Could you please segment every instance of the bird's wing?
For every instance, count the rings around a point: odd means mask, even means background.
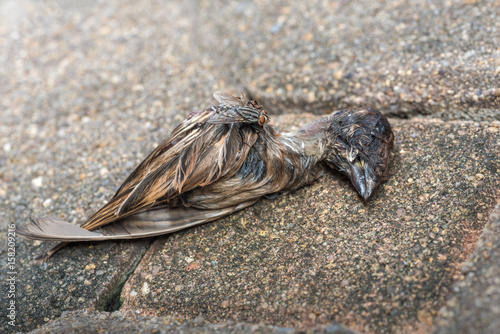
[[[231,177],[240,168],[250,149],[257,139],[259,130],[249,124],[229,122],[225,124],[211,124],[206,122],[215,111],[208,109],[189,118],[179,125],[132,173],[109,202],[91,217],[81,227],[87,230],[92,230],[131,215],[148,209],[156,205],[167,203],[180,195],[197,187],[202,187],[210,184],[222,178]]]
[[[148,237],[166,234],[181,230],[190,227],[219,219],[225,216],[254,204],[258,200],[251,200],[240,204],[220,209],[212,210],[203,210],[185,207],[153,209],[132,215],[123,219],[118,222],[108,224],[92,231],[90,231],[59,219],[55,218],[48,218],[32,219],[31,224],[19,228],[18,230],[21,235],[27,239],[50,241],[75,242],[76,241],[99,241],[115,239],[130,239]],[[43,256],[50,255],[48,253]]]
[[[174,129],[172,133],[167,137],[141,162],[122,184],[115,194],[115,197],[122,193],[128,188],[135,186],[138,180],[140,180],[152,170],[162,159],[160,158],[166,158],[173,153],[172,149],[176,144],[181,143],[187,146],[194,138],[194,136],[188,136],[197,131],[201,124],[202,124],[213,115],[208,109],[200,112],[194,112],[178,126]]]

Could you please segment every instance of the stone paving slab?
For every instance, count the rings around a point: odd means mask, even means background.
[[[118,311],[112,313],[81,310],[82,311],[65,312],[60,318],[52,321],[42,328],[29,332],[33,334],[41,334],[56,333],[60,334],[69,333],[93,333],[97,332],[116,333],[137,333],[142,332],[153,333],[157,332],[164,333],[220,333],[224,334],[235,333],[284,333],[288,334],[303,333],[302,331],[283,327],[254,324],[237,323],[233,321],[222,322],[216,324],[212,324],[205,321],[200,317],[186,321],[181,321],[173,316],[163,317],[152,317],[137,315],[132,312],[123,313]],[[332,324],[325,326],[318,326],[307,333],[330,334],[347,334],[356,333],[336,324]]]
[[[319,255],[320,248],[310,250],[312,271],[300,273],[294,263],[289,275],[313,283],[313,273],[328,273],[334,264],[342,270],[329,277],[331,285],[340,283],[342,288],[328,293],[347,291],[359,297],[359,288],[350,276],[359,261],[383,268],[392,263],[391,243],[376,238],[381,232],[402,239],[400,232],[418,219],[429,218],[417,204],[428,205],[443,231],[442,215],[465,229],[450,232],[456,239],[445,248],[453,255],[438,253],[429,236],[432,220],[420,222],[420,227],[404,242],[419,242],[414,251],[421,261],[442,261],[446,269],[457,265],[472,248],[497,195],[498,167],[486,169],[487,161],[481,161],[481,140],[490,151],[498,132],[492,120],[500,118],[498,98],[499,48],[498,0],[472,1],[453,0],[440,3],[397,1],[372,2],[366,1],[304,4],[220,1],[58,1],[4,0],[0,2],[0,194],[0,243],[7,244],[8,225],[27,221],[30,216],[54,216],[80,223],[103,204],[138,162],[191,111],[212,104],[212,92],[243,89],[258,97],[272,114],[301,113],[293,118],[271,118],[285,127],[309,121],[314,117],[303,110],[321,114],[345,106],[368,105],[380,107],[384,113],[405,117],[423,114],[444,119],[475,119],[484,123],[426,123],[422,120],[396,124],[396,130],[407,137],[399,143],[407,146],[394,165],[412,169],[400,171],[374,200],[360,213],[361,204],[345,180],[333,175],[324,183],[277,201],[267,201],[234,217],[168,238],[159,239],[154,248],[202,235],[207,246],[212,232],[215,241],[225,240],[220,234],[251,230],[246,240],[262,248],[259,254],[244,254],[252,266],[284,268],[271,252],[282,239],[274,238],[290,232],[300,241],[298,226],[310,226],[309,213],[302,213],[303,218],[289,217],[295,225],[284,229],[273,213],[309,206],[324,222],[335,221],[339,231],[314,227],[328,244],[336,234],[324,235],[324,231],[344,233],[339,248],[355,253],[362,245],[349,245],[347,237],[352,234],[371,240],[367,255],[339,255],[326,260]],[[112,296],[153,240],[96,244],[77,244],[62,251],[46,266],[31,266],[30,258],[46,246],[16,239],[16,251],[18,331],[36,327],[66,311],[81,308],[114,309]],[[391,307],[384,298],[389,296],[405,307],[379,326],[400,326],[405,321],[413,328],[426,328],[452,285],[451,270],[445,270],[440,276],[426,278],[425,284],[407,294],[426,291],[421,300],[405,302],[405,292],[372,288],[365,299],[384,294],[383,300],[355,306],[378,314],[380,320]],[[303,326],[326,320],[321,312],[307,309],[318,297],[311,297],[290,321]],[[381,213],[376,204],[383,200],[386,210],[396,208],[396,227],[394,231],[373,215]],[[338,205],[340,197],[349,205],[323,213],[311,206],[320,194]],[[447,323],[452,327],[462,314],[452,306],[470,305],[458,298],[445,315],[455,314]],[[229,265],[227,243],[223,244],[219,269],[239,273]],[[6,328],[6,299],[0,299],[0,332]],[[296,288],[313,296],[314,286],[306,287],[289,286],[293,298],[306,299],[306,295],[293,294]],[[466,166],[461,175],[450,170],[449,177],[459,178],[448,184],[448,163]],[[404,277],[417,277],[411,266],[395,261],[396,269],[403,268]],[[7,268],[7,248],[0,248],[0,267]],[[261,235],[254,231],[266,219],[272,223]],[[464,135],[478,151],[472,155],[466,150]],[[188,281],[180,291],[173,290],[172,296],[185,294],[191,287]],[[317,236],[305,234],[303,244],[310,247]],[[435,267],[423,265],[422,275],[433,274]],[[429,280],[442,290],[429,293]],[[353,216],[373,218],[373,222],[359,221]],[[197,270],[215,270],[202,262]],[[340,215],[351,214],[351,219],[340,223]],[[468,287],[466,291],[479,294],[484,290]],[[238,313],[218,305],[226,315]],[[9,277],[6,270],[1,270],[0,281]],[[179,301],[180,311],[186,311],[186,301]],[[431,168],[429,184],[422,176]],[[411,202],[409,196],[420,196],[420,202]],[[365,273],[370,283],[380,278],[369,275]],[[407,136],[426,146],[411,144]],[[343,324],[357,317],[349,313]],[[387,276],[394,279],[396,271],[388,270]],[[214,301],[225,290],[218,288]],[[459,203],[462,190],[468,196]],[[401,172],[414,182],[402,180]],[[412,155],[416,145],[421,155]],[[298,248],[297,256],[307,251]],[[125,305],[134,306],[129,298]]]
[[[497,333],[500,326],[500,212],[500,201],[499,201],[488,222],[477,245],[477,249],[462,266],[462,278],[455,288],[453,296],[440,311],[436,322],[437,328],[436,333]]]
[[[317,1],[313,3],[301,1],[268,1],[262,0],[239,2],[226,1],[216,2],[207,0],[201,2],[199,12],[200,34],[208,52],[227,55],[228,65],[242,84],[265,105],[279,110],[284,113],[309,111],[319,113],[352,106],[371,106],[400,117],[424,115],[446,119],[500,120],[500,17],[499,0],[399,1]]]
[[[120,292],[124,282],[134,270],[145,251],[149,241],[143,240],[126,243],[122,242],[114,243],[109,242],[98,244],[81,244],[74,246],[69,246],[54,256],[50,262],[40,265],[30,263],[31,256],[29,249],[19,240],[20,247],[17,248],[16,281],[16,314],[15,327],[9,326],[6,312],[8,299],[2,297],[1,332],[5,333],[15,330],[25,331],[36,327],[60,316],[63,311],[91,308],[102,310],[116,309]],[[11,275],[2,275],[2,282]]]
[[[250,208],[213,223],[182,231],[171,236],[159,238],[147,252],[139,267],[124,286],[122,311],[131,310],[154,316],[174,314],[183,319],[191,319],[199,315],[213,323],[229,319],[240,322],[261,323],[299,328],[335,322],[359,331],[391,332],[431,330],[437,313],[452,292],[453,285],[460,276],[461,264],[473,250],[480,234],[498,198],[500,162],[498,158],[500,145],[499,124],[429,121],[392,121],[396,137],[396,158],[392,167],[393,176],[369,201],[363,203],[347,180],[336,174],[328,175],[313,185],[276,200],[263,200]],[[289,123],[292,115],[275,118],[280,124]],[[295,124],[302,117],[296,115]]]

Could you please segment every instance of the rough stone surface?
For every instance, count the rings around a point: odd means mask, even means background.
[[[106,243],[69,246],[64,250],[54,256],[53,260],[41,265],[31,263],[30,247],[18,240],[21,247],[16,248],[18,253],[16,267],[16,290],[17,317],[16,324],[20,325],[19,330],[31,329],[52,319],[59,317],[64,310],[72,310],[88,307],[102,310],[115,309],[121,287],[130,274],[134,270],[145,251],[148,240],[142,240],[129,243]],[[2,332],[6,330],[5,317],[2,317]],[[2,282],[11,275],[2,276]]]
[[[224,334],[235,333],[282,333],[293,334],[302,332],[294,329],[275,326],[255,325],[229,321],[212,324],[205,321],[202,317],[198,317],[192,320],[184,321],[172,316],[160,317],[152,317],[137,315],[132,312],[127,312],[123,313],[118,311],[112,313],[81,310],[82,311],[67,312],[63,313],[61,317],[49,323],[41,329],[35,330],[29,333],[35,334],[56,333],[60,334],[67,333],[94,333],[98,332],[115,333],[138,333],[142,332],[153,333],[195,333],[199,334],[208,333],[220,333]],[[353,332],[337,324],[332,324],[328,325],[318,326],[308,331],[312,333],[325,334],[349,334]]]
[[[0,166],[0,236],[2,244],[6,246],[8,225],[26,223],[30,216],[55,216],[74,222],[81,222],[105,203],[138,162],[191,111],[214,102],[210,94],[224,87],[224,79],[213,76],[217,72],[196,50],[194,41],[189,40],[187,31],[188,25],[179,13],[183,8],[172,2],[157,11],[147,2],[112,2],[2,1],[0,5],[0,74],[1,81]],[[145,240],[128,243],[81,244],[61,251],[45,266],[31,265],[32,254],[39,252],[46,247],[17,238],[16,272],[17,330],[29,330],[60,315],[62,311],[88,307],[106,309],[128,275],[152,240]],[[8,328],[6,315],[7,299],[0,300],[0,333]],[[7,248],[2,246],[0,262],[2,269],[7,267]],[[139,29],[132,18],[137,16],[150,26]],[[0,275],[2,283],[10,275],[3,269]],[[158,28],[164,20],[177,23]],[[170,36],[177,36],[174,44]]]
[[[156,240],[122,294],[125,307],[147,314],[169,314],[169,301],[175,305],[180,328],[202,313],[206,324],[229,319],[326,331],[333,320],[359,330],[429,330],[433,324],[440,332],[463,332],[481,322],[485,332],[497,325],[497,283],[491,270],[499,266],[495,250],[500,238],[494,227],[486,229],[483,242],[461,273],[461,263],[472,250],[498,197],[499,148],[500,93],[499,0],[405,1],[319,1],[312,3],[276,1],[112,1],[2,0],[0,10],[0,243],[8,245],[8,225],[24,223],[32,216],[54,216],[79,223],[105,203],[136,164],[190,112],[213,103],[212,92],[246,90],[268,108],[273,123],[287,130],[341,107],[371,106],[398,117],[422,116],[444,120],[473,120],[477,122],[390,119],[399,138],[393,176],[372,200],[363,205],[345,179],[333,173],[315,185],[274,201],[268,200],[224,220]],[[33,329],[69,310],[87,308],[115,310],[120,286],[154,240],[70,245],[46,265],[34,266],[29,261],[46,246],[16,238],[16,327],[7,324],[8,297],[0,299],[0,332]],[[0,282],[10,277],[8,248],[0,248]],[[87,320],[111,315],[76,313],[70,316]],[[249,332],[265,329],[236,322]]]
[[[460,332],[475,333],[497,333],[500,327],[500,264],[498,260],[500,256],[500,200],[488,222],[477,245],[477,249],[471,257],[462,265],[461,280],[457,285],[453,296],[440,311],[436,322],[437,328],[436,333],[456,333]]]
[[[266,105],[286,113],[292,110],[300,114],[305,110],[321,113],[345,107],[370,105],[401,117],[424,115],[446,119],[500,120],[500,48],[500,4],[499,0],[395,1],[275,1],[247,1],[201,2],[199,12],[201,27],[206,49],[216,53],[230,54],[229,63],[241,84]],[[206,34],[214,30],[218,34]]]

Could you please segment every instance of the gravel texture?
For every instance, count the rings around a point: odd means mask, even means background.
[[[54,216],[79,223],[102,206],[132,170],[188,113],[213,104],[212,92],[246,90],[268,109],[273,123],[287,130],[341,107],[372,106],[398,118],[420,116],[406,121],[391,119],[398,139],[392,178],[364,205],[344,178],[332,173],[313,186],[273,201],[267,200],[223,220],[158,239],[71,245],[45,265],[33,265],[30,260],[47,245],[16,238],[16,327],[7,324],[8,297],[0,299],[0,332],[33,330],[66,311],[81,309],[116,310],[122,285],[133,272],[121,295],[125,314],[155,315],[172,316],[181,328],[201,314],[208,331],[211,323],[230,320],[247,332],[272,330],[243,322],[330,331],[337,322],[359,331],[431,330],[458,332],[481,324],[486,332],[495,328],[498,315],[494,269],[500,265],[494,252],[500,240],[493,215],[476,252],[461,270],[463,261],[472,251],[499,196],[500,98],[500,4],[498,0],[402,1],[345,1],[304,3],[279,1],[117,1],[1,0],[0,11],[0,243],[8,245],[8,225],[25,223],[31,216]],[[64,314],[79,323],[116,314],[80,312]],[[9,279],[8,249],[0,248],[0,281]],[[289,331],[274,326],[272,331]]]
[[[21,247],[17,247],[16,282],[17,329],[22,330],[31,329],[52,319],[59,317],[63,311],[80,309],[87,307],[103,310],[116,308],[119,301],[119,294],[124,283],[130,274],[136,267],[146,248],[148,241],[144,240],[127,243],[107,243],[73,246],[69,246],[54,257],[52,261],[39,265],[30,262],[31,256],[28,246],[18,239],[18,243]],[[13,327],[7,327],[5,320],[10,321],[2,313],[2,332]],[[2,282],[10,275],[2,276]],[[2,306],[2,312],[7,308]],[[3,300],[7,305],[7,298]]]

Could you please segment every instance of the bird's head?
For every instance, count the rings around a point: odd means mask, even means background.
[[[365,200],[369,198],[381,183],[385,182],[389,176],[388,168],[394,141],[394,136],[390,125],[386,117],[376,110],[370,109],[351,110],[345,109],[333,113],[307,125],[300,129],[297,136],[307,140],[316,139],[321,160],[331,167],[345,173],[350,179],[356,190]]]

